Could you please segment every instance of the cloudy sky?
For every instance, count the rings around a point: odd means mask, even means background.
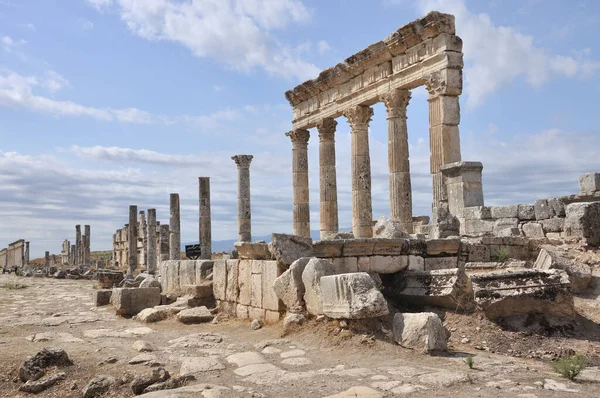
[[[74,239],[74,224],[92,224],[92,250],[109,250],[113,232],[127,222],[128,205],[137,204],[140,210],[155,207],[160,221],[167,223],[169,192],[181,193],[183,242],[198,240],[198,176],[211,176],[214,240],[236,238],[236,167],[230,157],[235,154],[251,154],[253,232],[255,236],[291,231],[291,144],[284,133],[290,129],[291,111],[283,93],[431,10],[453,13],[464,44],[465,63],[461,129],[463,159],[483,161],[485,204],[533,203],[536,198],[553,197],[578,192],[577,175],[600,170],[600,132],[597,121],[600,84],[600,3],[594,0],[493,0],[489,1],[331,0],[0,0],[0,248],[21,237],[31,241],[33,258],[46,250],[58,253],[62,239]],[[415,89],[408,109],[414,214],[428,214],[431,201],[426,91]],[[375,217],[389,214],[385,107],[377,103],[370,133]],[[341,117],[336,138],[341,226],[351,226],[349,126]],[[318,230],[318,138],[314,131],[309,146],[312,229]]]

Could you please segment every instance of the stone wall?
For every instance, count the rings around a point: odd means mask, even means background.
[[[180,292],[183,286],[196,285],[200,285],[205,281],[209,280],[210,276],[213,271],[213,261],[209,260],[169,260],[161,262],[159,269],[163,293]]]
[[[0,250],[0,267],[5,268],[8,266],[8,249],[6,248]]]
[[[25,257],[25,241],[22,239],[14,242],[8,245],[7,256],[7,266],[10,267],[15,267],[13,266],[21,267],[24,265]]]

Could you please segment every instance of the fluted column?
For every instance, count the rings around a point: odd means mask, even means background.
[[[212,250],[211,245],[212,236],[211,229],[211,211],[210,188],[210,177],[199,177],[199,240],[201,251],[200,259],[211,259]]]
[[[404,232],[413,233],[412,220],[412,194],[410,170],[408,135],[406,119],[407,119],[406,112],[407,106],[411,97],[410,90],[395,89],[380,97],[387,109],[388,131],[388,153],[389,175],[390,205],[390,219],[397,223]]]
[[[156,271],[157,261],[157,250],[156,227],[156,209],[148,209],[147,214],[148,214],[147,237],[147,272],[153,275]]]
[[[27,265],[29,264],[30,256],[30,242],[25,242],[25,247],[24,264]]]
[[[80,224],[75,226],[76,230],[76,234],[75,249],[76,247],[74,258],[74,264],[72,265],[80,265],[81,263],[81,255],[80,257],[81,251],[81,228]]]
[[[169,227],[170,231],[169,238],[169,248],[170,252],[169,259],[172,260],[180,260],[180,246],[181,242],[180,233],[180,205],[179,194],[175,193],[170,193],[170,222]]]
[[[348,119],[351,129],[351,151],[352,197],[353,233],[355,238],[365,238],[372,237],[373,232],[372,223],[371,173],[369,147],[368,129],[369,123],[373,114],[373,109],[367,106],[359,105],[345,110],[344,114]]]
[[[308,154],[307,147],[310,134],[306,129],[296,129],[285,134],[290,137],[292,144],[292,161],[293,183],[293,234],[305,237],[310,237],[310,219],[309,196],[308,165]]]
[[[440,202],[447,202],[447,193],[440,167],[445,164],[461,161],[459,129],[458,125],[460,121],[460,111],[458,94],[462,88],[462,79],[449,79],[447,77],[460,72],[452,70],[433,73],[429,76],[426,82],[426,86],[429,96],[430,149],[431,153],[430,164],[430,171],[433,177],[433,207],[437,207]]]
[[[137,205],[129,205],[129,222],[127,231],[128,235],[128,269],[127,276],[132,277],[134,272],[137,267],[138,261],[137,244],[138,238]]]
[[[320,235],[321,239],[325,239],[328,235],[337,233],[339,228],[338,217],[337,183],[336,170],[335,135],[337,123],[334,119],[326,118],[317,124],[317,129],[319,133],[320,195]]]
[[[237,166],[238,172],[238,242],[251,242],[251,212],[250,189],[250,176],[249,169],[253,156],[251,155],[237,155],[232,157]]]

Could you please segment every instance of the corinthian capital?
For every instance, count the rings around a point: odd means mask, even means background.
[[[368,125],[374,113],[372,107],[362,105],[358,105],[350,108],[344,111],[343,115],[347,118],[352,130],[359,129],[368,129]]]
[[[380,96],[380,100],[385,104],[388,114],[388,118],[395,118],[397,117],[406,118],[406,109],[408,105],[411,95],[410,91],[406,90],[398,89],[393,90]]]
[[[305,147],[307,146],[310,135],[309,131],[305,129],[295,129],[297,130],[293,130],[286,133],[286,136],[290,137],[291,140],[294,147]]]
[[[426,88],[429,93],[430,98],[433,98],[445,93],[446,89],[446,80],[440,72],[434,72],[427,77],[425,84]]]
[[[337,123],[334,119],[326,118],[317,123],[317,128],[319,135],[320,141],[333,141],[336,130]]]
[[[249,168],[251,162],[253,158],[253,155],[236,155],[232,157],[238,168]]]

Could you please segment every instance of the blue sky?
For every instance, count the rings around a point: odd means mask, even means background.
[[[483,161],[485,204],[532,203],[537,198],[558,196],[578,192],[577,175],[600,170],[600,132],[595,119],[600,88],[600,50],[596,41],[600,30],[600,4],[595,1],[565,1],[359,0],[302,1],[298,0],[0,0],[0,237],[1,247],[22,237],[32,242],[32,256],[42,255],[45,250],[58,253],[62,239],[74,239],[74,224],[92,224],[92,250],[109,249],[113,231],[127,222],[128,204],[137,204],[141,210],[156,207],[159,220],[167,223],[169,192],[179,192],[182,200],[182,241],[197,241],[197,176],[211,176],[214,240],[236,237],[236,167],[230,157],[235,154],[254,154],[251,168],[254,236],[291,231],[291,143],[283,134],[291,128],[291,109],[283,93],[433,9],[456,14],[457,33],[464,41],[465,64],[460,126],[463,159]],[[408,111],[414,214],[428,214],[431,200],[426,92],[421,88],[414,90]],[[385,108],[377,103],[370,130],[375,218],[389,213]],[[349,127],[340,117],[336,139],[341,226],[351,226]],[[318,229],[318,149],[315,131],[309,145],[312,229]]]

